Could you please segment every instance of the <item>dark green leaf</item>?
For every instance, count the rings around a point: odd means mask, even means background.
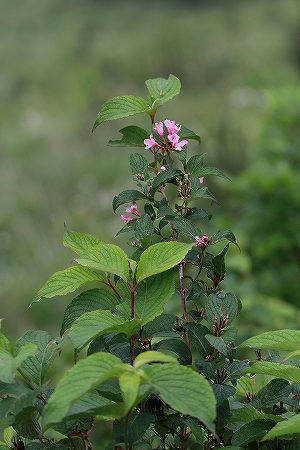
[[[167,314],[161,314],[161,315],[157,317],[153,320],[145,325],[144,329],[143,330],[143,336],[144,338],[156,336],[160,336],[166,332],[171,331],[174,329],[176,322],[176,317],[175,315]]]
[[[192,349],[193,350],[200,354],[200,356],[205,358],[211,351],[211,346],[205,337],[208,333],[209,335],[209,330],[204,326],[200,324],[194,323],[189,323],[188,325],[187,323],[188,333],[191,341]]]
[[[130,155],[130,166],[133,174],[144,174],[148,172],[148,163],[145,157],[142,155],[138,153],[135,153]]]
[[[212,387],[218,404],[220,404],[226,399],[234,395],[236,391],[236,389],[232,386],[224,384],[213,384]]]
[[[181,126],[181,128],[178,134],[179,135],[181,140],[184,139],[193,140],[197,140],[200,144],[201,140],[200,136],[187,128],[183,126]]]
[[[136,190],[127,190],[122,192],[118,195],[114,197],[113,202],[113,211],[116,212],[116,209],[120,206],[126,203],[136,202],[135,201],[137,200],[144,199],[148,198],[141,192]]]
[[[116,146],[117,147],[121,146],[140,147],[145,147],[144,140],[145,139],[149,138],[149,133],[145,130],[137,126],[127,126],[118,131],[122,134],[122,139],[118,140],[109,140],[108,144],[112,146]]]
[[[258,409],[262,409],[270,407],[284,399],[284,398],[289,396],[291,389],[290,383],[286,380],[282,379],[272,379],[266,386],[261,389],[251,403],[254,407]]]
[[[211,345],[221,353],[225,355],[226,356],[229,354],[230,350],[223,339],[221,338],[223,337],[218,337],[213,335],[207,334],[205,337]]]
[[[192,357],[190,349],[187,346],[182,340],[176,339],[165,339],[158,342],[158,343],[154,345],[154,349],[163,352],[169,353],[176,356],[182,364],[188,365],[192,363]]]
[[[246,424],[242,427],[235,433],[233,434],[232,439],[232,445],[245,445],[257,440],[264,436],[266,432],[267,432],[274,426],[274,422],[270,420],[255,420]]]
[[[200,155],[195,155],[190,158],[187,163],[187,170],[190,175],[195,174],[199,168],[203,167],[204,156],[206,155],[202,154]]]
[[[14,430],[16,431],[18,435],[24,437],[24,438],[35,439],[39,438],[41,432],[41,428],[39,424],[39,415],[37,411],[34,406],[29,406],[24,409],[16,415],[15,420],[13,426]]]
[[[227,240],[232,243],[239,247],[236,241],[236,240],[235,236],[231,230],[221,230],[223,231],[219,231],[212,236],[211,241],[212,244],[215,243],[219,242],[223,240]]]
[[[181,173],[180,171],[172,169],[167,170],[160,173],[153,179],[152,186],[152,193],[154,194],[160,187],[168,182],[174,181],[175,177],[180,175]]]
[[[154,230],[153,222],[148,214],[145,214],[139,218],[136,222],[135,227],[135,234],[137,238],[141,240],[148,236],[150,236],[153,234]]]

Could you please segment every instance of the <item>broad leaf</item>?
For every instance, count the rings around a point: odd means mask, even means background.
[[[139,218],[136,222],[135,227],[135,234],[137,238],[141,240],[148,236],[150,236],[153,234],[154,230],[153,222],[148,214],[145,214]]]
[[[211,387],[209,383],[204,377],[188,367],[171,364],[167,364],[147,367],[144,370],[149,379],[149,382],[159,394],[162,399],[174,409],[180,412],[197,418],[205,424],[209,429],[213,428],[213,422],[216,416],[216,401]]]
[[[230,351],[229,347],[226,344],[222,337],[218,337],[210,334],[207,334],[205,337],[212,346],[221,353],[227,356]]]
[[[273,362],[263,361],[258,361],[251,365],[251,367],[246,371],[249,373],[267,374],[272,376],[285,379],[296,383],[300,383],[300,368],[295,366],[282,364]]]
[[[179,170],[169,169],[167,170],[162,172],[157,175],[153,180],[151,190],[153,194],[162,186],[168,182],[173,181],[177,175],[181,175],[180,174]]]
[[[18,340],[15,345],[15,350],[18,351],[24,344],[32,343],[36,345],[37,349],[33,356],[28,357],[21,365],[20,368],[25,376],[33,383],[38,386],[40,386],[44,383],[47,372],[52,364],[60,349],[59,342],[48,333],[45,331],[37,330],[39,331],[28,331],[20,338]]]
[[[108,286],[103,284],[98,288],[86,291],[81,294],[73,299],[67,307],[64,314],[61,330],[61,336],[71,326],[74,321],[84,313],[90,311],[102,309],[103,310],[113,310],[116,306],[122,299]]]
[[[133,320],[125,321],[121,317],[117,316],[106,310],[96,310],[85,313],[75,320],[69,330],[69,336],[75,347],[79,350],[91,341],[102,334],[112,332],[118,332],[126,334],[129,337],[136,333],[140,329],[141,323],[139,320]]]
[[[173,357],[157,351],[148,351],[140,353],[135,359],[134,364],[134,368],[138,369],[144,365],[147,364],[154,362],[161,362],[172,363],[176,364],[177,360]]]
[[[187,163],[187,170],[190,175],[197,173],[197,170],[202,167],[203,167],[204,156],[206,155],[202,154],[200,155],[195,155],[190,158]]]
[[[25,408],[20,412],[16,415],[13,427],[16,432],[20,436],[31,439],[38,439],[41,434],[41,428],[39,422],[39,415],[35,407],[31,406],[27,406],[29,407]]]
[[[239,248],[238,244],[237,244],[235,236],[231,230],[221,230],[214,234],[211,238],[211,244],[219,242],[223,240],[227,240],[232,243],[236,245]]]
[[[92,270],[86,267],[73,266],[64,270],[54,273],[36,294],[32,302],[32,303],[40,301],[43,297],[47,298],[51,298],[57,296],[62,296],[75,291],[81,287],[91,282],[96,282],[103,281],[103,276]]]
[[[124,366],[120,359],[108,353],[96,353],[81,360],[63,375],[62,379],[58,383],[54,392],[49,399],[43,411],[43,427],[48,428],[52,425],[61,421],[66,415],[70,407],[80,398],[85,394],[101,383],[110,378],[121,374]]]
[[[107,244],[101,243],[91,248],[84,253],[80,254],[79,258],[77,258],[77,262],[83,266],[85,266],[120,276],[123,280],[127,280],[129,276],[129,262],[128,257],[124,251],[119,247],[113,244]]]
[[[263,349],[286,350],[288,351],[297,350],[300,348],[300,330],[279,330],[264,333],[246,340],[239,347],[248,347],[258,349]]]
[[[230,180],[230,179],[224,172],[217,168],[213,167],[207,167],[198,165],[194,167],[192,172],[189,172],[192,174],[198,177],[205,176],[213,175],[216,176]]]
[[[113,202],[113,211],[116,212],[116,209],[120,206],[126,203],[129,203],[134,202],[137,200],[143,199],[147,199],[147,198],[142,192],[135,190],[127,190],[122,192],[118,195],[114,197]]]
[[[133,174],[143,174],[147,172],[148,170],[148,163],[145,157],[142,155],[138,153],[135,153],[130,155],[130,166]]]
[[[208,333],[209,335],[209,330],[204,326],[200,324],[194,323],[188,323],[187,326],[190,339],[192,347],[193,350],[199,353],[201,357],[205,358],[211,351],[211,346],[208,341],[205,337]]]
[[[140,383],[140,377],[138,373],[132,372],[126,372],[120,376],[119,381],[121,391],[126,410],[127,413],[133,407],[138,395]]]
[[[139,282],[144,279],[151,276],[165,271],[173,267],[181,262],[184,258],[188,252],[193,246],[193,244],[182,243],[172,241],[174,242],[161,242],[153,245],[149,247],[142,253],[137,269],[137,281]]]
[[[0,381],[7,383],[11,383],[14,379],[16,370],[19,368],[24,361],[35,353],[37,349],[37,345],[29,343],[21,347],[20,347],[14,356],[8,351],[4,349],[0,348]]]
[[[65,229],[63,243],[64,246],[70,249],[77,254],[84,253],[92,247],[98,244],[101,244],[101,241],[96,237],[90,234],[81,232],[76,232]]]
[[[176,338],[171,338],[165,339],[159,341],[158,343],[154,345],[154,349],[167,354],[171,354],[171,356],[175,355],[175,356],[179,361],[182,364],[188,365],[192,364],[192,356],[191,352],[189,348],[183,340]]]
[[[104,103],[101,108],[98,114],[92,130],[93,132],[97,126],[106,121],[108,121],[123,118],[142,113],[149,113],[150,108],[146,100],[141,97],[130,95],[125,95],[112,98]]]
[[[233,434],[231,441],[232,445],[242,445],[244,446],[252,442],[260,439],[267,431],[271,429],[274,424],[272,420],[265,419],[263,420],[255,420],[244,425],[238,431]]]
[[[289,396],[291,392],[291,388],[290,384],[287,380],[281,379],[273,379],[265,386],[260,390],[254,398],[251,403],[255,408],[260,409],[271,407],[277,403],[283,400],[284,398]]]
[[[197,140],[200,144],[201,140],[200,136],[187,128],[183,126],[182,126],[178,134],[179,134],[180,138],[180,139]]]
[[[276,438],[280,436],[283,436],[292,434],[296,433],[300,433],[300,415],[298,414],[288,419],[276,424],[263,438],[263,441]]]
[[[181,85],[180,80],[176,77],[174,75],[170,74],[168,79],[161,78],[151,79],[147,80],[145,83],[152,100],[154,100],[155,110],[160,105],[172,99],[172,98],[180,93]]]
[[[112,146],[118,147],[121,146],[140,147],[144,148],[145,147],[144,140],[149,137],[149,133],[145,130],[137,126],[128,126],[123,128],[119,131],[122,135],[122,139],[118,140],[109,140],[108,144]]]

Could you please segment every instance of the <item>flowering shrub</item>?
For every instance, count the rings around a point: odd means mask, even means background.
[[[63,244],[75,254],[75,264],[52,275],[34,297],[33,302],[79,292],[68,305],[63,316],[59,340],[45,331],[27,331],[13,346],[4,334],[0,334],[0,426],[4,431],[1,449],[53,449],[93,449],[90,434],[96,421],[112,421],[112,437],[107,449],[272,449],[299,449],[299,440],[293,435],[300,430],[299,400],[300,386],[300,368],[290,361],[299,356],[300,332],[289,330],[268,332],[238,343],[236,321],[242,302],[233,294],[222,290],[221,284],[225,274],[225,260],[229,245],[238,246],[231,230],[219,230],[213,234],[206,234],[207,223],[212,217],[199,203],[216,201],[207,186],[210,176],[227,177],[220,169],[204,165],[204,157],[200,153],[188,158],[187,147],[193,140],[200,143],[200,136],[170,119],[154,122],[157,108],[180,92],[180,81],[171,74],[168,79],[147,80],[148,100],[133,95],[116,97],[102,104],[94,129],[103,122],[142,113],[150,116],[152,127],[150,132],[136,126],[127,126],[121,130],[122,139],[109,142],[111,146],[141,147],[141,153],[130,154],[130,165],[137,189],[123,191],[112,200],[114,213],[122,207],[121,219],[124,223],[119,233],[128,233],[132,250],[129,257],[119,246],[103,243],[98,237],[65,229]],[[56,386],[49,379],[49,369],[62,350],[67,336],[74,346],[74,365],[62,375]],[[166,304],[171,301],[182,311],[177,315],[165,311]],[[253,349],[249,359],[240,359],[246,348]],[[170,192],[176,190],[176,199],[172,201]],[[219,254],[217,243],[225,244]],[[282,357],[281,351],[292,352]]]

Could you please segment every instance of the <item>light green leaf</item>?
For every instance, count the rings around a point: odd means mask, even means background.
[[[145,130],[137,126],[128,126],[123,128],[119,131],[122,135],[122,139],[118,140],[109,140],[108,144],[111,146],[117,147],[121,146],[140,147],[144,148],[145,147],[144,140],[149,137],[149,133]]]
[[[102,283],[98,288],[89,290],[82,293],[78,296],[73,299],[67,307],[64,314],[61,330],[61,335],[63,335],[67,329],[69,329],[72,323],[79,317],[84,313],[91,311],[100,309],[105,310],[113,310],[122,299],[108,286]]]
[[[239,347],[248,347],[258,349],[262,349],[285,350],[290,351],[295,350],[299,350],[300,346],[300,330],[278,330],[276,331],[266,332],[248,339],[242,343]]]
[[[184,258],[188,252],[193,246],[193,244],[182,243],[173,241],[171,242],[161,242],[153,245],[149,247],[142,253],[137,269],[137,281],[139,282],[144,279],[151,276],[165,271],[173,267],[181,262]]]
[[[284,360],[285,361],[289,359],[295,358],[296,357],[300,357],[300,350],[296,350],[292,352],[287,355]]]
[[[10,352],[12,351],[12,347],[8,339],[4,334],[0,333],[0,349],[5,350],[8,352]]]
[[[137,373],[131,372],[126,372],[119,377],[119,383],[126,410],[126,412],[130,411],[134,404],[138,396],[140,383],[140,377]]]
[[[122,95],[110,99],[103,104],[98,114],[92,130],[93,132],[97,126],[106,121],[108,121],[123,118],[142,113],[147,113],[150,111],[150,107],[147,102],[144,98],[131,95]]]
[[[0,381],[7,383],[11,383],[14,379],[16,371],[26,359],[33,355],[37,349],[37,345],[30,343],[19,348],[14,357],[11,353],[4,349],[0,349]]]
[[[300,368],[295,366],[290,365],[286,365],[278,363],[265,361],[258,361],[251,365],[251,367],[244,373],[254,373],[271,375],[275,377],[282,378],[296,383],[300,383]]]
[[[300,415],[298,414],[288,419],[276,424],[263,438],[262,440],[264,441],[270,439],[276,438],[280,436],[288,435],[296,433],[300,433]]]
[[[151,97],[154,99],[155,109],[160,105],[172,99],[172,98],[180,93],[181,85],[180,80],[176,77],[174,75],[170,74],[168,79],[160,78],[150,79],[145,82],[146,86]]]
[[[43,427],[48,428],[55,423],[59,423],[67,414],[69,409],[78,399],[98,385],[110,378],[122,375],[124,365],[119,358],[111,354],[98,352],[81,360],[63,375],[62,379],[58,383],[54,392],[49,399],[43,411]]]
[[[243,424],[251,422],[254,420],[271,420],[275,422],[279,422],[285,420],[280,416],[272,414],[269,414],[259,411],[250,405],[245,406],[245,407],[237,409],[233,411],[230,419],[230,423],[235,424],[240,424],[240,428]]]
[[[93,282],[103,281],[103,276],[92,270],[86,267],[73,266],[64,270],[54,273],[36,294],[32,302],[33,303],[40,301],[43,297],[47,298],[51,298],[57,296],[62,296],[75,291],[88,283]]]
[[[73,323],[68,333],[75,347],[79,350],[81,349],[92,340],[98,336],[105,333],[114,332],[124,333],[129,337],[136,333],[139,329],[141,325],[140,321],[135,319],[135,320],[124,321],[124,319],[111,313],[111,311],[103,310],[95,310],[83,314],[77,319]]]
[[[39,386],[44,383],[47,372],[58,353],[60,349],[59,342],[55,339],[53,339],[51,335],[45,331],[37,330],[39,331],[27,331],[22,337],[18,339],[15,345],[15,351],[18,351],[24,344],[32,343],[36,345],[37,349],[33,356],[28,357],[21,365],[20,368],[23,374],[29,378],[31,382]]]
[[[145,364],[148,364],[154,362],[159,362],[174,363],[174,364],[178,363],[177,359],[169,355],[156,351],[147,351],[139,354],[135,359],[134,363],[134,367],[137,369],[141,367]]]
[[[90,234],[81,232],[76,232],[65,229],[64,234],[63,245],[71,250],[77,254],[83,253],[87,251],[92,247],[98,244],[101,244],[101,241],[96,237]]]
[[[125,281],[129,278],[129,262],[128,257],[124,251],[119,247],[113,244],[99,244],[92,247],[87,251],[80,254],[79,258],[77,258],[77,262],[82,265],[85,266],[106,272],[118,275]]]
[[[184,414],[190,415],[197,418],[201,421],[211,430],[213,429],[213,422],[216,416],[216,400],[214,396],[212,388],[207,380],[201,375],[188,367],[168,363],[163,365],[157,365],[143,368],[148,377],[150,383],[159,394],[162,399],[174,409]]]

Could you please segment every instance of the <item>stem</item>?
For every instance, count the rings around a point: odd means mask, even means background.
[[[183,284],[183,263],[180,263],[179,268],[179,290],[181,297],[182,310],[184,323],[187,324],[188,322],[188,316],[186,306],[186,291]],[[184,336],[186,344],[189,348],[191,347],[190,343],[190,339],[187,330],[184,332]]]
[[[131,293],[131,319],[133,320],[135,317],[135,289],[134,282],[132,282],[132,286],[130,291]],[[134,336],[131,336],[130,341],[130,361],[132,366],[133,366],[134,360]]]

